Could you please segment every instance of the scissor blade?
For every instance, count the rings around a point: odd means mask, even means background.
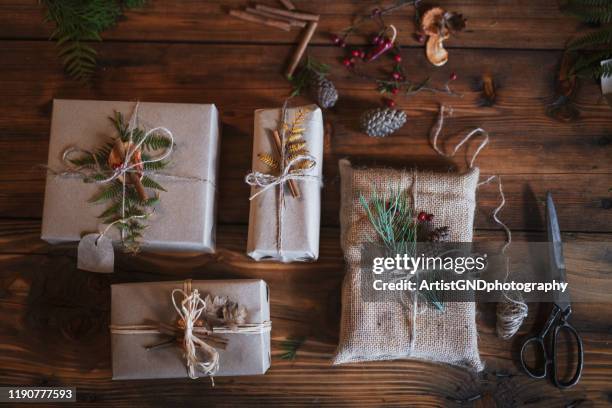
[[[554,279],[562,283],[566,282],[566,274],[560,229],[554,203],[550,192],[548,192],[546,202],[549,255],[550,279]],[[570,298],[567,290],[564,292],[555,291],[555,303],[562,310],[567,309],[570,305]]]

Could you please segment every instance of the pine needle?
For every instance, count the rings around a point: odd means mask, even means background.
[[[296,338],[289,338],[281,343],[281,347],[285,352],[279,357],[284,360],[295,360],[297,353],[299,349],[304,343],[306,339],[305,337],[300,337]]]
[[[383,195],[374,189],[370,201],[360,192],[359,201],[364,209],[369,220],[387,251],[388,256],[407,254],[413,256],[417,250],[418,225],[413,214],[407,195],[399,189],[390,189],[388,194]],[[444,305],[439,299],[435,291],[418,291],[423,297],[440,311],[444,311]],[[427,271],[423,273],[418,273],[415,279],[420,280],[437,278],[437,274],[432,271]],[[417,287],[421,286],[419,281]]]

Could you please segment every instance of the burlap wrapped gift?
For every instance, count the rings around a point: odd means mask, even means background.
[[[376,234],[359,199],[360,193],[369,201],[375,192],[379,194],[399,189],[407,194],[417,212],[426,211],[435,215],[435,226],[449,226],[452,242],[471,242],[475,204],[475,193],[480,172],[476,167],[464,174],[419,172],[407,170],[353,168],[348,160],[340,160],[341,186],[341,241],[347,265],[347,270],[342,289],[342,313],[339,345],[333,364],[366,361],[411,358],[451,364],[479,371],[483,369],[478,350],[475,316],[475,304],[471,302],[453,302],[440,311],[432,307],[411,308],[398,302],[364,300],[370,295],[364,291],[373,290],[370,285],[362,285],[362,279],[367,279],[361,272],[361,253],[363,244],[376,239]]]

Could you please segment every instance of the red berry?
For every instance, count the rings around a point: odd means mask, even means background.
[[[398,72],[394,72],[392,75],[393,79],[398,81],[402,79],[402,75]]]
[[[388,98],[384,98],[384,102],[387,107],[391,108],[395,107],[396,103],[393,99]]]
[[[361,50],[360,53],[359,57],[362,59],[364,59],[366,55],[365,51],[363,50]]]
[[[400,63],[402,60],[402,59],[401,55],[397,54],[395,54],[393,58],[396,63]]]
[[[428,216],[429,215],[425,212],[420,212],[417,217],[418,221],[419,221],[423,222],[427,220]]]
[[[428,221],[432,221],[434,217],[434,215],[432,214],[427,214],[426,219]]]
[[[393,95],[397,95],[399,92],[399,88],[395,87],[394,86],[391,90],[391,92]]]
[[[342,40],[339,36],[334,34],[334,35],[331,36],[331,40],[334,44],[339,45]]]
[[[414,36],[415,40],[420,43],[424,43],[425,39],[425,37],[424,35],[419,33],[415,33]]]
[[[347,57],[343,59],[342,64],[346,67],[350,67],[352,64],[352,62],[350,58]]]
[[[384,44],[387,46],[388,46],[392,45],[393,41],[392,43],[391,39],[387,38],[384,40]]]
[[[352,56],[358,58],[361,56],[361,51],[356,49],[357,50],[352,50],[351,53]]]
[[[375,45],[378,45],[381,39],[381,37],[377,35],[373,37],[372,38],[371,43]]]
[[[453,72],[450,76],[450,80],[453,81],[457,80],[458,77],[456,73]]]

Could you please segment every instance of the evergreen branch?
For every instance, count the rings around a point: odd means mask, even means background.
[[[50,38],[56,40],[59,50],[59,54],[62,59],[67,73],[73,78],[86,83],[94,73],[96,65],[96,51],[89,45],[85,43],[89,41],[101,41],[100,33],[112,27],[122,15],[125,8],[144,6],[145,0],[39,0],[46,9],[45,20],[55,23],[55,29]]]
[[[291,96],[296,96],[301,94],[305,89],[309,87],[313,78],[317,76],[326,76],[329,72],[329,66],[317,61],[313,57],[308,56],[305,63],[301,67],[296,74],[288,78],[292,86]]]
[[[609,45],[612,44],[612,27],[607,27],[597,31],[583,36],[573,40],[568,44],[567,49],[570,50],[577,50],[583,48],[596,46],[605,44]]]
[[[562,11],[566,13],[574,16],[586,23],[608,23],[612,21],[612,4],[607,0],[567,0],[561,7]]]
[[[304,343],[306,339],[305,337],[301,337],[297,338],[292,338],[294,339],[289,338],[281,343],[281,347],[285,352],[279,357],[284,360],[294,360],[296,357],[299,349]]]

